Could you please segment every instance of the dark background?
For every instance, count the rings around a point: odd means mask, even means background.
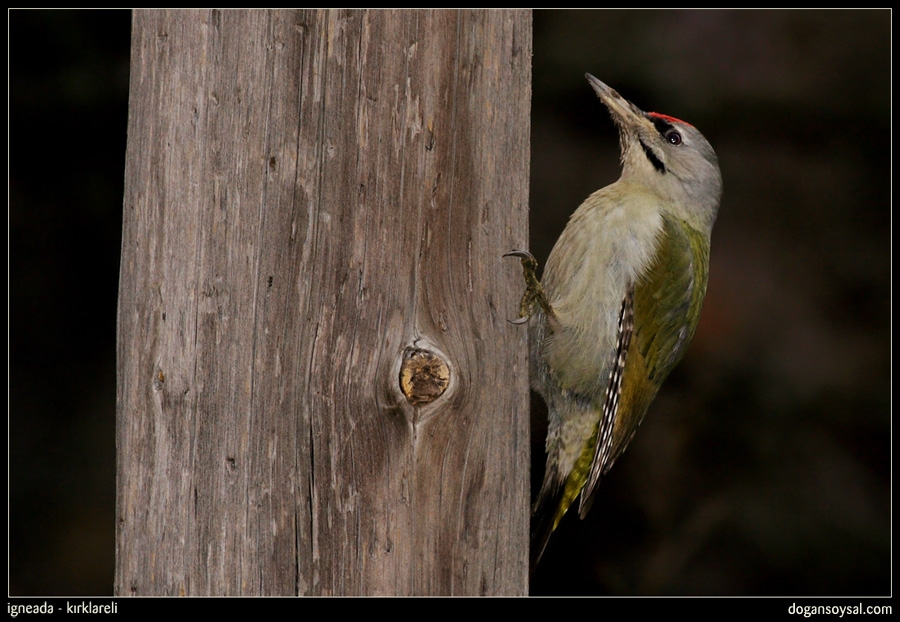
[[[850,11],[536,11],[534,17],[531,213],[531,250],[543,262],[570,214],[588,194],[619,175],[616,129],[582,75],[590,71],[642,108],[683,118],[700,128],[719,154],[726,195],[713,236],[709,289],[698,333],[683,363],[669,379],[628,451],[604,481],[587,520],[565,517],[533,582],[533,594],[694,595],[881,595],[890,593],[891,533],[890,305],[891,13],[886,10]],[[9,13],[10,52],[9,333],[10,595],[111,595],[114,563],[115,322],[126,131],[130,13],[122,11],[13,11]],[[535,487],[542,469],[540,401],[536,399],[534,423]]]

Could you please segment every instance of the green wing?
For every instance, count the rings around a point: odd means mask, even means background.
[[[595,441],[585,449],[593,456],[582,456],[592,460],[581,502],[580,512],[583,517],[590,506],[590,500],[599,477],[608,471],[630,442],[664,380],[682,358],[696,330],[707,285],[709,246],[706,237],[683,222],[664,215],[656,256],[647,273],[633,285],[633,330],[618,387],[611,383],[595,440],[612,435],[605,448]]]
[[[666,377],[682,359],[696,331],[707,286],[709,249],[708,238],[685,223],[665,216],[658,254],[646,276],[635,285],[635,321],[634,334],[624,376],[618,414],[613,435],[614,443],[610,463],[604,466],[604,473],[624,451],[644,417],[648,408]]]
[[[536,512],[537,526],[533,526],[532,565],[540,557],[552,532],[580,493],[580,514],[582,518],[590,508],[596,484],[625,450],[664,380],[682,358],[696,330],[707,284],[709,247],[707,238],[684,222],[664,215],[657,251],[649,270],[624,297],[616,346],[625,348],[620,370],[612,374],[603,404],[596,404],[602,413],[594,432],[553,503],[555,510],[548,515]],[[541,504],[550,500],[538,499]]]

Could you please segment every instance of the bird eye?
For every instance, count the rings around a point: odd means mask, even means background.
[[[681,134],[677,130],[673,129],[665,133],[665,139],[669,144],[674,145],[680,145],[683,141]]]

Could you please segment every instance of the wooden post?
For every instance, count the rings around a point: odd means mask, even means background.
[[[527,590],[528,510],[528,370],[524,331],[507,323],[516,313],[523,286],[518,262],[500,259],[504,251],[527,246],[531,33],[531,15],[520,11],[136,11],[133,26],[131,92],[118,320],[118,469],[116,594],[338,595],[525,594]]]

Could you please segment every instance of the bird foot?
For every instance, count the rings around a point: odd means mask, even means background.
[[[535,305],[539,305],[546,316],[554,318],[554,313],[545,293],[536,275],[538,262],[529,251],[516,249],[504,254],[503,257],[519,257],[521,260],[526,288],[520,303],[519,318],[515,320],[507,320],[511,323],[517,325],[526,323],[534,311]]]

